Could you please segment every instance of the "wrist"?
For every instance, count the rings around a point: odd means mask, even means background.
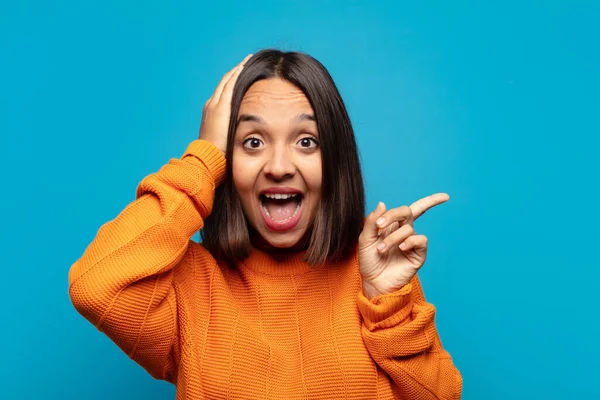
[[[224,178],[226,170],[226,161],[224,155],[219,150],[213,142],[203,139],[199,139],[190,143],[184,153],[181,159],[187,159],[189,157],[197,163],[204,165],[215,183],[215,187],[219,185]]]
[[[369,281],[363,281],[362,286],[363,295],[368,299],[371,299],[375,297],[392,293],[396,292],[400,290],[410,283],[410,282],[398,285],[400,286],[382,288],[373,283]]]
[[[203,135],[199,135],[198,140],[200,140],[211,143],[214,146],[221,151],[224,157],[226,153],[226,143],[222,143],[222,141],[218,140],[213,139],[215,138],[206,137],[206,135],[202,136]]]
[[[398,290],[387,294],[369,298],[363,293],[359,292],[357,299],[357,305],[362,317],[366,328],[372,331],[379,329],[383,329],[401,325],[411,320],[411,316],[413,312],[413,285],[409,283]]]
[[[371,299],[377,296],[384,294],[377,290],[375,286],[374,286],[368,282],[363,282],[362,286],[362,290],[363,294],[367,299]]]

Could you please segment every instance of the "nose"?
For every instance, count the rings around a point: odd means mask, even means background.
[[[292,152],[285,146],[276,146],[270,153],[265,165],[264,166],[263,171],[267,178],[277,181],[281,181],[293,177],[296,171],[296,166],[294,161]]]

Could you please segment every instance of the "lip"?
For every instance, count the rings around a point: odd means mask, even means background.
[[[301,190],[289,187],[271,187],[263,190],[258,194],[300,194],[304,193]]]

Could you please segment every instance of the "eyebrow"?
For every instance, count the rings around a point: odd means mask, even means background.
[[[255,122],[259,124],[265,124],[264,119],[257,115],[241,114],[238,119],[237,123],[238,125],[242,122]],[[298,115],[293,119],[299,122],[306,121],[311,121],[316,122],[315,116],[303,113]]]

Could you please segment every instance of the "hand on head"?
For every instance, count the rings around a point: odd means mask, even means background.
[[[233,90],[238,77],[245,64],[252,56],[250,53],[241,63],[224,75],[211,97],[206,102],[203,109],[202,118],[199,134],[199,139],[210,141],[225,154],[226,150],[227,140],[231,110],[231,102]]]

